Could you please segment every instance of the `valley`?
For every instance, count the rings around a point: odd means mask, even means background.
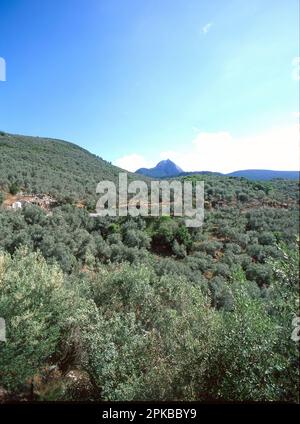
[[[202,228],[187,228],[182,217],[105,217],[93,216],[97,199],[96,186],[101,179],[117,180],[120,169],[72,144],[60,141],[29,137],[2,135],[0,140],[0,315],[5,317],[9,344],[0,344],[1,365],[0,385],[3,401],[11,399],[58,400],[191,400],[276,400],[296,402],[298,398],[297,346],[290,338],[292,320],[298,310],[298,223],[299,183],[294,180],[253,181],[243,178],[206,174],[179,177],[190,182],[205,181],[205,220]],[[128,174],[129,182],[139,178],[137,174]],[[9,209],[16,202],[21,202],[21,208]],[[270,356],[270,345],[276,354]]]

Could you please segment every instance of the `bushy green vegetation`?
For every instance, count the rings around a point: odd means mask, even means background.
[[[292,319],[298,312],[297,262],[295,238],[292,234],[296,231],[295,218],[290,211],[265,209],[263,231],[254,230],[249,224],[257,210],[236,216],[231,210],[232,223],[226,211],[208,213],[206,229],[188,231],[181,221],[170,218],[152,220],[132,219],[91,218],[85,210],[67,206],[56,208],[50,216],[34,205],[15,212],[3,211],[0,215],[0,246],[5,253],[2,265],[0,315],[6,317],[11,343],[1,350],[2,366],[0,385],[20,391],[28,380],[44,370],[45,364],[60,363],[68,345],[75,346],[76,358],[81,357],[79,363],[69,358],[68,369],[76,367],[87,372],[93,384],[92,398],[116,400],[147,399],[297,400],[298,351],[296,343],[290,340]],[[278,239],[286,238],[287,252],[278,247]],[[59,396],[70,398],[70,392],[62,386]],[[185,251],[182,256],[174,249],[174,242]],[[13,374],[18,364],[23,362],[22,373]],[[219,232],[224,230],[223,219],[227,222],[226,235]],[[277,228],[276,235],[270,230]]]
[[[1,383],[8,388],[18,389],[30,378],[44,366],[46,361],[55,353],[58,341],[68,325],[69,313],[68,309],[71,305],[74,296],[68,296],[68,292],[63,289],[63,276],[57,267],[48,267],[43,259],[35,254],[27,254],[26,250],[17,252],[13,259],[8,254],[0,256],[0,285],[1,289],[0,310],[6,321],[9,343],[1,347]]]
[[[277,285],[285,283],[285,268],[290,258],[290,253],[281,261],[275,262],[277,271],[281,272],[281,280],[273,280],[263,296],[259,295],[239,268],[234,271],[227,289],[231,302],[230,308],[215,309],[210,306],[210,297],[204,294],[200,285],[192,282],[182,275],[166,274],[160,277],[150,265],[130,266],[125,263],[120,266],[103,267],[97,273],[66,277],[55,265],[47,265],[41,255],[18,250],[12,259],[7,253],[0,256],[0,311],[6,318],[9,343],[0,344],[1,367],[0,384],[11,390],[25,390],[29,383],[34,384],[37,375],[42,375],[54,364],[65,367],[67,357],[67,369],[79,369],[89,374],[92,388],[89,399],[124,400],[160,399],[235,400],[277,400],[298,401],[298,347],[291,339],[291,320],[299,307],[295,303],[298,282],[293,279],[285,289],[285,302],[282,306],[282,293],[278,292]],[[61,377],[59,399],[78,399]],[[280,312],[284,305],[285,313]]]
[[[294,181],[253,182],[243,179],[211,175],[184,177],[205,180],[205,221],[202,229],[188,229],[181,218],[110,218],[90,217],[86,208],[75,208],[73,201],[94,202],[95,187],[101,176],[114,178],[116,169],[72,145],[51,140],[23,139],[24,146],[15,151],[22,141],[11,136],[0,136],[1,161],[0,174],[1,189],[7,193],[15,188],[49,193],[69,204],[54,207],[50,214],[35,206],[27,206],[14,212],[1,207],[5,196],[0,191],[0,316],[6,319],[8,342],[0,342],[0,386],[12,394],[21,393],[42,400],[166,400],[281,401],[298,402],[299,376],[299,346],[291,339],[293,318],[299,315],[298,256],[298,184]],[[70,372],[77,373],[77,381],[70,379]],[[48,158],[55,157],[50,164],[42,158]],[[72,175],[69,184],[66,175]]]

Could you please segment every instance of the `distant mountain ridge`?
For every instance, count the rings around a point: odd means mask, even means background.
[[[192,175],[212,175],[223,176],[242,177],[246,178],[250,180],[270,180],[278,178],[283,179],[290,179],[295,180],[299,179],[299,171],[282,171],[270,170],[256,169],[240,170],[225,174],[224,173],[208,171],[199,171],[185,172],[177,165],[173,162],[168,159],[159,162],[155,167],[151,168],[141,168],[136,171],[136,173],[141,174],[148,177],[157,178],[167,178]]]
[[[287,171],[265,170],[258,170],[255,169],[251,170],[239,170],[225,175],[229,176],[238,177],[242,177],[247,178],[253,180],[269,180],[278,178],[285,179],[299,179],[299,171]]]

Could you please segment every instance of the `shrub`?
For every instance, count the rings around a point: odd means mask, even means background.
[[[211,241],[202,242],[200,246],[199,247],[200,250],[203,251],[212,256],[214,256],[218,250],[220,250],[223,246],[224,245],[220,242],[215,240],[211,240]]]
[[[176,241],[178,240],[174,240],[173,244],[172,245],[172,251],[177,258],[181,258],[181,259],[186,257],[187,255],[187,253],[186,248],[184,244],[180,244]]]
[[[266,232],[266,231],[259,235],[259,236],[258,240],[260,244],[265,245],[274,245],[276,241],[276,239],[272,232]]]
[[[86,335],[88,358],[86,367],[94,379],[105,400],[142,400],[195,399],[199,397],[212,354],[218,327],[218,322],[214,312],[209,307],[199,288],[193,286],[183,278],[166,276],[158,278],[149,268],[124,266],[116,273],[103,273],[94,284],[94,299],[99,309],[100,316],[92,331]]]
[[[215,276],[209,283],[209,288],[211,293],[212,299],[212,305],[218,309],[223,308],[227,310],[231,310],[232,308],[233,303],[233,299],[231,291],[228,285],[226,280],[222,277],[220,276]]]
[[[299,345],[291,338],[291,332],[296,330],[292,323],[294,318],[299,317],[299,254],[298,245],[293,248],[289,248],[283,244],[279,249],[283,257],[280,259],[270,259],[270,265],[274,270],[274,278],[266,293],[267,304],[270,315],[277,324],[279,333],[278,337],[279,341],[276,347],[276,350],[282,359],[282,366],[277,369],[277,375],[276,384],[280,391],[280,399],[286,401],[291,401],[299,403],[299,387],[300,375],[299,362],[300,358],[299,353]]]
[[[9,186],[9,190],[10,194],[15,195],[20,191],[20,189],[19,185],[15,182],[14,182]]]
[[[247,194],[245,193],[239,193],[238,196],[237,195],[239,201],[244,202],[248,201],[249,198]]]
[[[270,266],[257,263],[252,263],[250,264],[249,264],[246,271],[246,275],[248,280],[255,280],[259,286],[269,285],[271,281],[272,275],[272,269]]]
[[[66,340],[71,329],[71,323],[81,319],[79,313],[76,318],[76,299],[73,294],[65,289],[63,275],[56,266],[48,266],[43,258],[35,253],[29,253],[25,250],[19,250],[12,259],[9,255],[0,255],[0,316],[6,320],[7,342],[0,344],[0,385],[7,389],[16,391],[22,389],[36,374],[40,373],[58,352],[58,347],[62,340]]]
[[[210,377],[207,384],[212,397],[232,401],[270,401],[280,399],[281,395],[281,389],[277,383],[277,374],[284,364],[283,358],[276,352],[280,341],[278,327],[269,315],[265,304],[261,298],[253,298],[249,293],[244,275],[240,272],[234,276],[236,283],[232,285],[233,304],[233,311],[222,310],[223,328],[223,335],[218,342],[217,353],[212,361],[210,369]]]
[[[127,229],[124,235],[124,242],[127,246],[132,247],[144,248],[148,249],[150,248],[151,240],[148,234],[141,230],[135,229]]]

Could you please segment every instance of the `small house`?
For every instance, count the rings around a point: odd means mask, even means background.
[[[17,201],[12,204],[12,209],[18,209],[22,208],[22,203],[19,201]]]

